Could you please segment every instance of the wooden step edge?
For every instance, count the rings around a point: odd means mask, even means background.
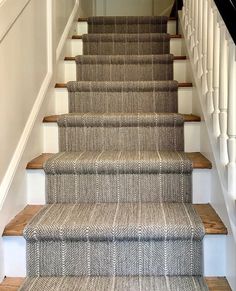
[[[189,88],[193,87],[193,84],[190,82],[180,82],[182,83],[178,83],[178,88]],[[56,83],[55,86],[55,88],[59,89],[63,89],[67,88],[67,84],[65,83]]]
[[[174,56],[174,59],[175,61],[180,60],[185,60],[188,58],[185,56]],[[76,58],[77,57],[66,57],[65,56],[64,61],[73,61],[74,62]]]
[[[207,235],[227,235],[227,229],[222,221],[210,204],[194,204],[193,206],[199,215],[202,220]],[[25,227],[29,222],[43,207],[43,205],[27,205],[16,217],[12,219],[8,225],[4,228],[3,236],[22,236]]]
[[[205,277],[206,282],[209,289],[209,291],[232,291],[228,282],[226,278],[224,277]],[[0,285],[0,291],[17,291],[25,279],[26,278],[18,278],[8,277],[4,279],[4,280]]]
[[[196,169],[211,169],[212,167],[212,163],[205,157],[200,153],[198,152],[194,152],[190,153],[186,153],[186,154],[193,164],[193,168]],[[27,164],[26,169],[31,170],[43,169],[43,165],[48,159],[54,155],[53,153],[44,153],[39,156],[35,158]]]
[[[183,38],[181,34],[171,34],[170,37],[172,39],[182,39]],[[71,38],[75,40],[79,40],[82,39],[82,35],[72,35]]]
[[[78,22],[88,22],[88,18],[86,17],[79,17],[78,20]],[[175,21],[178,19],[175,17],[170,17],[169,16],[168,21]]]
[[[184,122],[200,122],[201,120],[202,119],[198,116],[191,114],[180,114],[183,116],[184,120]],[[44,123],[55,123],[57,122],[59,117],[61,116],[59,115],[50,115],[52,116],[48,116],[44,117],[43,122]]]

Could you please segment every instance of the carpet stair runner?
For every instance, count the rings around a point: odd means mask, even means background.
[[[70,82],[66,85],[69,93],[69,112],[74,113],[85,113],[89,112],[104,113],[109,113],[122,112],[120,113],[154,112],[158,113],[165,112],[174,113],[178,112],[178,82],[169,80],[171,81],[136,81],[120,82],[116,81],[102,82],[87,82],[89,81]]]
[[[192,206],[192,164],[184,152],[183,118],[177,112],[177,83],[173,81],[173,56],[168,54],[167,17],[93,17],[88,20],[89,26],[85,49],[85,55],[76,57],[77,71],[77,82],[68,83],[70,103],[70,114],[63,115],[58,119],[60,152],[49,159],[44,165],[46,176],[47,204],[31,221],[24,230],[24,236],[27,242],[27,268],[28,276],[20,290],[40,290],[44,288],[51,290],[152,290],[175,291],[208,290],[203,277],[203,263],[202,242],[206,232],[200,218]],[[148,36],[147,33],[163,33],[163,35]],[[149,44],[152,49],[156,46],[158,51],[148,51]],[[125,50],[127,54],[117,55]],[[118,35],[124,32],[128,35]]]

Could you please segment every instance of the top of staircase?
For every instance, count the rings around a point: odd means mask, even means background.
[[[88,21],[88,17],[79,17],[78,20],[78,22],[87,22]],[[167,20],[172,21],[176,21],[176,17],[169,17],[169,19]]]

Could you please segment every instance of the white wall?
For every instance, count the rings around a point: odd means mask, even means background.
[[[8,221],[18,213],[26,204],[27,199],[26,166],[27,162],[43,151],[42,124],[42,117],[55,111],[53,95],[53,89],[56,81],[56,73],[63,59],[64,45],[72,23],[77,16],[78,6],[78,0],[7,0],[0,3],[0,114],[1,118],[0,131],[0,236]],[[0,282],[3,275],[1,243],[0,240]]]
[[[166,1],[160,0],[118,0],[120,1],[114,0],[88,0],[88,2],[94,1],[96,8],[96,15],[114,15],[119,16],[125,15],[129,16],[130,15],[139,16],[162,15],[169,15],[169,14],[175,0],[164,0]]]

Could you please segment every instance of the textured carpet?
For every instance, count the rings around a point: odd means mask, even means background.
[[[83,54],[86,55],[144,55],[167,54],[170,52],[170,34],[107,34],[88,34],[82,36],[83,44]]]
[[[71,290],[90,291],[135,291],[139,290],[146,291],[195,291],[204,291],[208,290],[202,277],[193,276],[163,277],[165,276],[159,277],[148,276],[144,277],[140,276],[136,277],[102,277],[97,277],[54,277],[32,278],[28,279],[25,283],[20,290],[23,291],[33,290],[36,291],[40,291],[43,289],[50,290],[64,290],[73,291]]]
[[[85,55],[76,57],[77,71],[77,81],[156,81],[173,80],[173,55],[168,54],[166,55],[143,55],[121,56],[117,55],[113,56],[99,55],[94,55],[88,56]]]
[[[86,203],[84,204],[59,204],[46,206],[30,223],[24,234],[28,242],[27,249],[27,261],[30,268],[29,276],[63,276],[67,275],[76,276],[123,276],[154,275],[158,276],[165,275],[200,275],[202,271],[202,246],[201,241],[204,235],[204,230],[200,219],[196,214],[191,204],[169,203],[104,203],[94,204]],[[45,255],[39,257],[39,252]]]
[[[184,153],[167,151],[166,152],[148,151],[128,151],[86,152],[68,152],[60,153],[50,158],[44,166],[47,182],[47,203],[104,202],[136,202],[140,201],[145,202],[162,202],[166,201],[173,202],[191,202],[192,178],[191,180],[192,166],[191,162]]]
[[[184,142],[183,117],[178,114],[178,83],[173,80],[173,55],[169,54],[170,46],[170,38],[167,33],[167,17],[90,17],[88,21],[88,34],[83,37],[85,55],[76,57],[77,82],[68,82],[69,100],[69,114],[63,115],[58,119],[60,152],[51,157],[44,165],[46,180],[46,205],[31,221],[23,231],[27,242],[27,279],[20,290],[64,290],[133,291],[140,290],[177,291],[208,290],[203,278],[203,239],[205,232],[202,222],[192,206],[192,163],[184,152]]]
[[[74,113],[74,114],[61,115],[58,121],[59,131],[59,137],[60,151],[75,151],[73,152],[84,150],[90,151],[109,150],[129,150],[127,151],[136,150],[174,150],[183,151],[184,147],[183,140],[184,140],[183,129],[184,121],[181,115],[176,114],[136,113],[110,113],[106,114],[94,113],[88,113],[82,114]]]
[[[88,32],[91,33],[137,33],[167,33],[167,25],[168,17],[164,16],[146,17],[139,16],[141,17],[88,17]]]
[[[69,112],[85,113],[90,112],[104,113],[127,112],[127,113],[138,112],[178,112],[178,83],[175,81],[159,81],[150,82],[152,81],[126,82],[82,82],[73,82],[68,82],[67,86],[69,94]]]

